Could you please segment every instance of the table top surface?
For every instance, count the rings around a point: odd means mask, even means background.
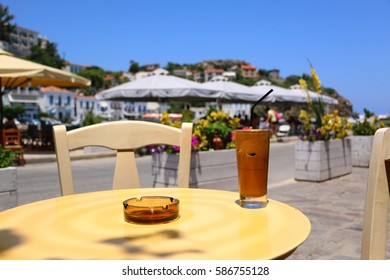
[[[218,190],[171,188],[142,188],[138,189],[115,190],[86,193],[60,197],[36,202],[0,212],[0,259],[139,259],[143,260],[154,259],[201,259],[212,260],[235,259],[273,259],[282,257],[297,248],[309,235],[311,228],[309,219],[298,210],[286,204],[270,199],[267,207],[260,209],[245,209],[237,205],[238,193]],[[124,219],[122,202],[128,198],[162,194],[180,199],[180,219],[164,224],[152,225],[141,225],[128,223]]]

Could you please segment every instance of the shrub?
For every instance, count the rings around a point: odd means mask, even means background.
[[[3,149],[0,145],[0,168],[5,168],[11,165],[13,160],[15,156],[15,153],[12,151],[8,149]]]

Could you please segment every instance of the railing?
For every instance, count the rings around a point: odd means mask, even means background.
[[[22,131],[21,138],[22,145],[24,146],[26,151],[54,151],[54,144],[53,137],[52,128],[40,129],[39,130],[37,126],[29,126],[26,130]]]

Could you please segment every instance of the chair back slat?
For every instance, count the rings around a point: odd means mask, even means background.
[[[6,129],[2,130],[2,144],[4,148],[8,147],[9,146],[17,146],[21,145],[20,130],[18,129]]]
[[[131,188],[136,188],[140,187],[140,182],[134,154],[135,150],[148,145],[161,144],[180,146],[179,160],[178,187],[189,187],[189,181],[191,150],[192,123],[183,123],[180,129],[160,124],[142,121],[117,121],[93,125],[84,127],[67,132],[64,125],[53,126],[58,168],[62,195],[74,194],[74,188],[70,156],[69,151],[90,146],[96,146],[108,148],[117,151],[116,162],[112,188],[116,189]]]
[[[390,128],[383,128],[376,131],[374,138],[371,155],[370,162],[367,186],[363,225],[362,248],[361,259],[386,259],[386,254],[387,236],[389,211],[390,191],[389,182],[390,168],[389,164],[390,156]]]

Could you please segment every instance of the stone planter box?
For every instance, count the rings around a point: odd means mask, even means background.
[[[16,167],[8,167],[6,168],[1,168],[0,171],[0,211],[1,211],[14,207],[16,207],[18,203],[17,194],[17,182],[16,184],[17,171]]]
[[[352,164],[353,166],[362,167],[369,167],[370,159],[374,136],[372,135],[368,135],[370,136],[353,136],[351,137],[352,153]]]
[[[298,140],[295,147],[295,179],[298,180],[320,182],[351,173],[352,171],[351,144],[351,140],[348,138],[342,140],[338,139],[326,141],[319,141],[313,142]]]
[[[208,151],[200,152],[193,152],[191,155],[190,180],[190,187],[200,187],[203,185],[218,181],[231,180],[238,177],[237,176],[236,153],[234,148],[229,150]],[[152,156],[152,171],[154,178],[153,187],[164,187],[177,186],[178,154],[154,153]]]

